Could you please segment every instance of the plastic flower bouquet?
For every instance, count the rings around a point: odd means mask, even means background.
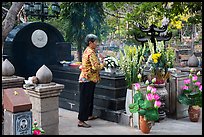
[[[33,136],[34,135],[41,135],[45,133],[45,132],[42,128],[38,127],[38,124],[36,120],[33,122],[32,129]]]
[[[169,75],[168,69],[173,67],[174,62],[175,58],[175,54],[173,49],[171,47],[167,47],[165,50],[164,43],[163,42],[157,43],[157,51],[154,51],[153,47],[151,46],[150,45],[151,51],[151,55],[149,59],[149,61],[151,68],[150,67],[152,74],[153,79],[155,76],[156,80],[155,84],[161,84],[165,83],[165,81],[169,78],[170,74]]]
[[[195,69],[191,69],[190,71],[189,78],[184,80],[184,86],[182,88],[182,92],[178,97],[178,99],[179,103],[191,106],[197,106],[202,107],[202,83],[198,81],[198,77],[200,76],[200,71],[196,72],[198,73],[194,73],[195,71]]]
[[[133,103],[129,105],[129,109],[131,113],[135,113],[138,112],[139,114],[140,115],[145,117],[143,118],[147,121],[157,121],[159,118],[158,108],[161,106],[161,103],[159,99],[160,98],[158,94],[156,92],[156,88],[150,85],[148,81],[146,81],[147,89],[146,87],[146,92],[144,92],[140,90],[140,84],[138,83],[137,82],[134,86],[136,93],[135,91],[134,98],[134,103]]]

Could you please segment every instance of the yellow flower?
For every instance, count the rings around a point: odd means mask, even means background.
[[[158,60],[157,59],[153,59],[154,64],[155,63],[158,63]]]
[[[161,54],[160,53],[156,53],[152,55],[152,59],[154,60],[158,60],[160,58]]]

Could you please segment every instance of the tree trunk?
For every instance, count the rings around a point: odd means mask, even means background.
[[[5,18],[2,23],[2,56],[3,54],[4,41],[8,34],[13,28],[16,22],[16,19],[17,15],[22,7],[24,3],[25,2],[12,2],[12,5],[9,10]]]
[[[81,62],[82,60],[82,49],[81,42],[77,42],[77,49],[78,49],[77,53],[78,57],[78,61]]]

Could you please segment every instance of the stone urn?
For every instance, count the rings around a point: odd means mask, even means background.
[[[15,68],[14,67],[8,59],[5,59],[2,64],[2,76],[10,76],[14,75],[15,71]]]
[[[198,67],[199,63],[199,61],[197,57],[196,57],[194,53],[193,53],[191,57],[189,57],[188,62],[188,66],[191,67]]]
[[[43,65],[36,73],[36,77],[38,78],[39,84],[43,84],[50,83],[52,80],[52,72],[51,71],[47,66]]]

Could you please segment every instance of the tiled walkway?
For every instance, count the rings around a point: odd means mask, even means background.
[[[132,128],[128,126],[118,124],[118,123],[108,121],[100,119],[97,119],[93,121],[88,121],[88,123],[93,126],[90,128],[85,128],[77,127],[78,118],[77,120],[77,118],[78,112],[71,111],[64,109],[60,108],[59,111],[59,135],[146,135],[136,128]],[[178,120],[167,118],[163,120],[159,123],[155,123],[150,132],[148,135],[202,135],[202,113],[199,122],[190,122],[188,117],[186,118],[180,119]]]

